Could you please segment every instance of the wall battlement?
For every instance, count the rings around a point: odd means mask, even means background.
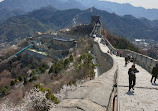
[[[116,54],[116,52],[121,52],[124,57],[127,55],[132,56],[134,58],[135,62],[141,66],[149,72],[151,73],[152,69],[156,64],[157,62],[158,64],[158,61],[150,57],[136,52],[125,49],[117,49],[112,46],[110,42],[106,39],[103,40],[102,38],[102,42],[104,42],[108,47],[108,48]]]
[[[91,16],[91,25],[94,27],[96,23],[100,22],[100,16]]]

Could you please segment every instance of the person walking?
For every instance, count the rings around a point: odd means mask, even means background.
[[[126,56],[125,59],[125,68],[127,66],[128,60],[128,56]]]
[[[158,62],[155,67],[153,67],[152,71],[152,75],[151,82],[151,84],[154,78],[154,83],[156,83],[156,79],[158,74]]]
[[[131,68],[128,70],[129,80],[129,92],[131,89],[131,87],[134,91],[134,87],[136,83],[136,75],[135,74],[139,72],[135,67],[134,63]]]
[[[128,63],[129,63],[131,58],[129,57],[131,56],[127,56],[128,58]]]

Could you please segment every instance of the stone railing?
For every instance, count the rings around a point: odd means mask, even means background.
[[[113,47],[107,39],[105,39],[101,41],[103,42],[107,45],[110,50],[116,54],[116,52],[118,52],[122,53],[122,56],[126,57],[124,56],[128,55],[133,57],[135,62],[141,66],[149,72],[151,73],[152,69],[156,64],[157,62],[158,64],[158,61],[150,57],[136,52],[125,49],[117,49]]]
[[[116,62],[110,55],[102,51],[99,45],[99,44],[94,42],[93,45],[93,53],[97,56],[98,60],[97,62],[101,64],[99,64],[100,66],[101,72],[104,72],[99,77],[95,79],[85,83],[80,86],[76,91],[68,93],[68,95],[67,99],[62,100],[55,108],[51,109],[51,111],[83,111],[112,111],[113,109],[113,97],[117,94],[115,94],[116,92],[114,86],[116,82],[117,71],[118,69]]]

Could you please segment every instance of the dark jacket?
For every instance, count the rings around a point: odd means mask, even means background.
[[[129,76],[129,78],[133,79],[137,76],[134,75],[139,72],[136,68],[132,69],[131,67],[128,72]]]
[[[125,62],[126,62],[130,59],[128,57],[125,57]]]
[[[152,72],[153,76],[156,77],[157,77],[158,73],[158,67],[153,67]]]

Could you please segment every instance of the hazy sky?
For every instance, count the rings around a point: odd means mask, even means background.
[[[135,6],[140,6],[146,8],[157,8],[158,10],[158,0],[101,0],[104,1],[109,1],[121,3],[129,3]]]
[[[121,3],[129,3],[135,6],[140,6],[146,8],[157,8],[158,10],[158,0],[101,0],[104,1],[109,1]],[[0,2],[2,1],[4,0],[0,0]]]

